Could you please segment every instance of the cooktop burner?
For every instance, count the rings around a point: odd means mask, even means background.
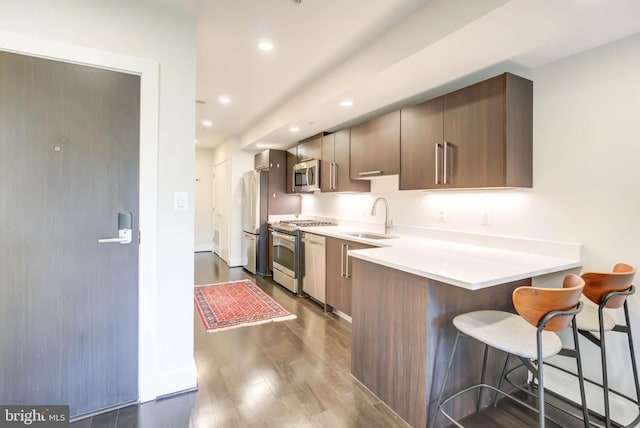
[[[294,232],[298,230],[302,227],[328,226],[333,226],[336,224],[328,221],[314,220],[286,220],[273,224],[272,226],[274,229],[284,231]]]

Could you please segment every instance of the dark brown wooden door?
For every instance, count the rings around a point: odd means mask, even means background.
[[[429,189],[442,187],[443,166],[442,162],[443,156],[443,98],[439,97],[401,110],[400,174],[399,183],[400,190]],[[438,168],[436,172],[436,156],[438,156]]]
[[[393,175],[399,173],[400,159],[400,111],[398,110],[375,118],[351,128],[350,165],[350,175],[352,179],[364,179],[384,175]]]
[[[7,405],[69,404],[71,417],[137,401],[138,363],[138,230],[140,77],[72,64],[0,52],[0,380],[0,401]],[[99,244],[96,239],[118,237],[118,212],[131,212],[133,241],[128,244]]]

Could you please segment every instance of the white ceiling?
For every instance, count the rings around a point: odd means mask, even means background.
[[[374,113],[426,98],[505,71],[528,75],[531,69],[599,45],[640,32],[640,0],[303,0],[300,5],[291,0],[153,0],[178,6],[195,15],[197,24],[197,99],[206,102],[196,107],[196,129],[197,147],[211,147],[235,135],[244,149],[256,152],[258,143],[275,148],[286,148],[309,136],[356,122]],[[256,44],[265,37],[276,45],[271,52],[260,51]],[[339,102],[345,98],[354,99],[354,107],[340,107]],[[217,99],[222,94],[232,99],[228,105],[221,105]],[[210,119],[214,125],[207,129],[200,124],[203,119]],[[289,131],[291,125],[299,125],[300,131],[294,134]]]

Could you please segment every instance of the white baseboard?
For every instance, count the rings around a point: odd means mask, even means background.
[[[213,250],[212,244],[198,244],[200,245],[195,245],[195,249],[194,252],[209,252]]]
[[[229,267],[241,267],[242,265],[242,259],[240,258],[230,258],[229,263],[228,262]]]
[[[194,360],[191,365],[179,369],[158,374],[155,380],[156,384],[156,397],[165,396],[197,388],[197,371]]]
[[[334,313],[346,321],[350,323],[352,323],[352,317],[341,311],[335,308],[333,308],[333,313]]]

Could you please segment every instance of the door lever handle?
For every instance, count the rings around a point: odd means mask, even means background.
[[[132,214],[129,212],[119,212],[118,215],[118,237],[108,238],[100,238],[96,241],[101,244],[112,243],[128,244],[132,242]]]
[[[128,244],[132,242],[132,233],[131,229],[119,229],[119,237],[115,238],[101,238],[96,241],[101,244],[109,243],[113,243]]]

